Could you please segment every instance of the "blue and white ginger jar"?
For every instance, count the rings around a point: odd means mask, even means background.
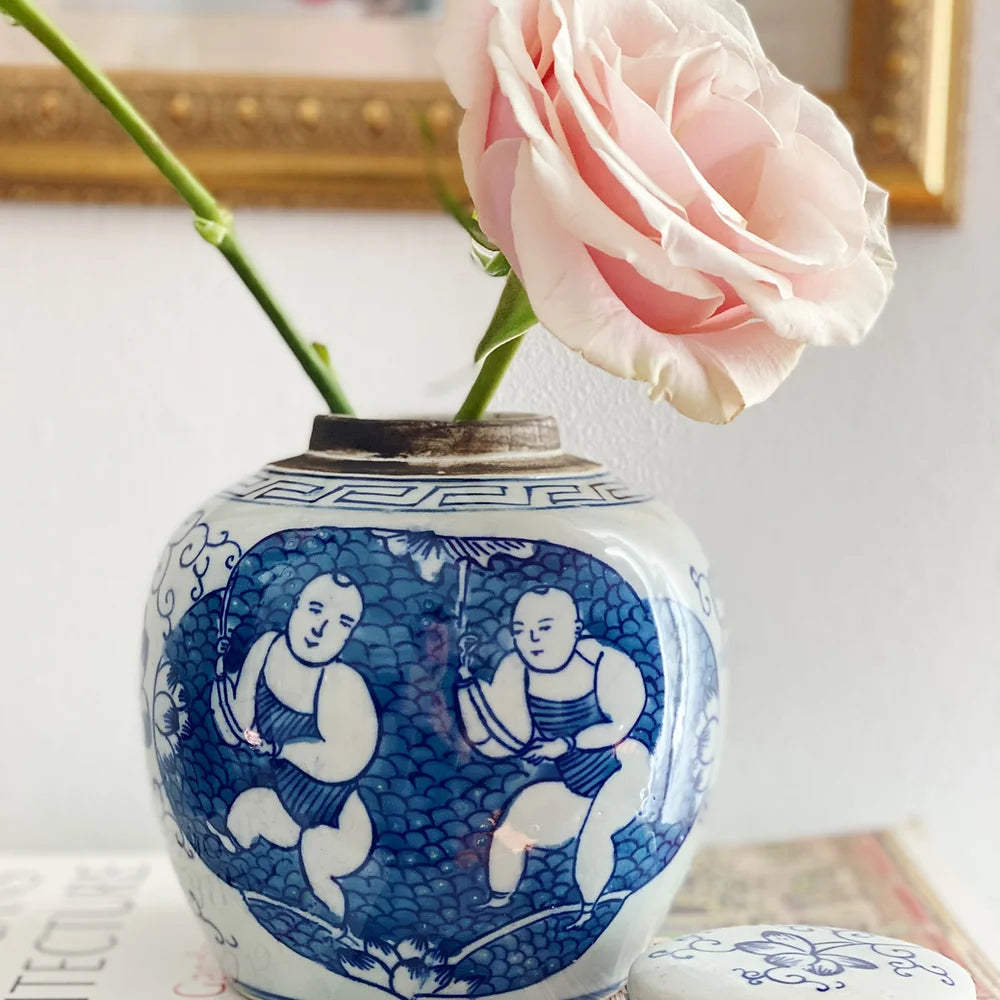
[[[690,864],[695,826],[711,776],[719,720],[718,625],[701,550],[687,528],[665,507],[625,487],[603,468],[562,453],[554,420],[509,416],[472,424],[360,421],[321,416],[307,455],[273,464],[219,495],[177,530],[158,569],[146,614],[142,691],[149,761],[178,876],[227,974],[240,992],[265,1000],[415,1000],[450,997],[563,1000],[611,995],[652,938]]]

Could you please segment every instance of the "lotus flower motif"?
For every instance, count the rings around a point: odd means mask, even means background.
[[[395,946],[384,943],[366,943],[364,951],[352,950],[340,954],[340,960],[346,973],[352,978],[375,986],[404,1000],[432,997],[468,997],[476,984],[472,981],[456,979],[453,967],[442,953],[425,942],[407,940]]]
[[[762,940],[743,942],[736,945],[737,950],[763,957],[766,963],[779,968],[800,969],[819,976],[829,977],[841,974],[848,968],[873,970],[879,967],[869,961],[838,952],[842,944],[817,945],[810,942],[803,936],[789,932],[770,930],[762,933]]]

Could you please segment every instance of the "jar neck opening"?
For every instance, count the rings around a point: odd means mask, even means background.
[[[501,414],[489,419],[459,423],[441,419],[424,419],[376,420],[323,415],[315,419],[309,447],[310,453],[359,458],[371,461],[388,460],[458,460],[556,456],[562,451],[558,426],[554,418],[524,414]]]
[[[558,425],[552,417],[527,414],[499,414],[483,420],[457,423],[446,419],[363,419],[324,414],[315,419],[308,453],[277,463],[277,467],[365,475],[513,475],[584,471],[597,467],[562,451]]]

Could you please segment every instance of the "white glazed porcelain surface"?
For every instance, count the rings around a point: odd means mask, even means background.
[[[720,634],[703,555],[687,528],[663,506],[636,496],[604,472],[502,477],[331,475],[269,467],[208,503],[175,533],[158,570],[146,613],[143,686],[150,764],[178,875],[226,971],[241,989],[261,997],[307,1000],[466,996],[565,999],[612,993],[655,931],[690,862],[695,824],[711,774],[719,721],[717,662]]]
[[[630,971],[628,982],[630,1000],[739,1000],[743,998],[778,1000],[833,991],[848,1000],[975,1000],[976,987],[968,972],[952,960],[924,947],[867,932],[825,927],[761,925],[727,928],[694,934],[659,945],[637,961]]]

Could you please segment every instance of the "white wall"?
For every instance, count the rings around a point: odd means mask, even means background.
[[[899,288],[878,333],[860,351],[813,353],[776,400],[723,429],[691,425],[648,403],[638,389],[591,371],[539,333],[523,353],[504,403],[559,414],[569,443],[671,500],[702,537],[728,610],[731,711],[727,764],[716,798],[713,829],[728,840],[876,826],[919,815],[1000,908],[996,828],[1000,823],[1000,325],[996,302],[1000,135],[1000,3],[983,2],[977,28],[967,221],[957,230],[899,230]],[[277,339],[179,210],[0,206],[0,505],[5,559],[0,573],[2,805],[0,849],[147,845],[156,841],[138,749],[136,686],[140,610],[159,547],[174,524],[209,493],[269,459],[300,451],[318,402]],[[437,217],[245,213],[241,225],[273,284],[309,333],[327,340],[363,413],[448,409],[458,401],[464,365],[499,288],[472,273],[461,234]]]

